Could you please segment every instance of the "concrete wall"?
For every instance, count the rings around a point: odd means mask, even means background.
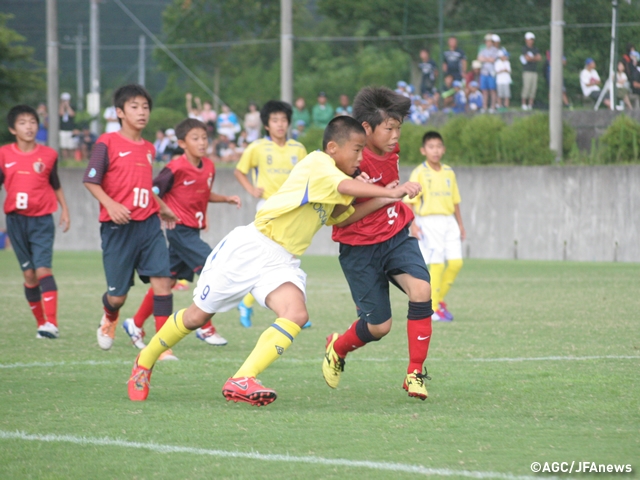
[[[462,198],[461,208],[468,236],[463,248],[466,257],[476,258],[599,261],[640,262],[640,166],[610,166],[606,167],[461,167],[456,169]],[[61,250],[100,250],[98,204],[83,186],[81,169],[62,169],[60,175],[70,209],[72,228],[67,234],[57,231],[55,248]],[[244,203],[241,209],[225,204],[209,204],[210,229],[202,237],[213,246],[235,226],[250,223],[253,219],[256,201],[238,185],[231,169],[219,169],[213,188],[218,193],[240,195]],[[329,228],[322,228],[308,250],[308,254],[337,254],[337,245],[331,241]],[[401,178],[408,179],[411,169],[402,167]],[[0,215],[0,229],[4,228],[4,215]],[[4,189],[0,199],[4,202]]]

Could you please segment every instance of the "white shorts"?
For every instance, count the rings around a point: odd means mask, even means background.
[[[59,148],[67,150],[72,150],[76,148],[76,142],[73,136],[73,132],[71,131],[59,130]]]
[[[281,285],[290,282],[297,286],[306,297],[306,274],[300,267],[300,260],[278,244],[257,231],[254,224],[234,228],[213,250],[206,261],[194,291],[193,301],[197,307],[208,313],[224,312],[235,308],[247,293],[251,293],[261,306],[266,307],[266,297]]]
[[[461,233],[457,221],[453,215],[431,215],[427,216],[416,216],[415,221],[422,234],[419,245],[426,264],[437,264],[444,263],[445,260],[453,260],[462,258]]]

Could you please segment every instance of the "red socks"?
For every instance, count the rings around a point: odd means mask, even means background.
[[[57,308],[58,294],[57,290],[53,291],[49,291],[47,292],[43,291],[42,298],[43,299],[44,311],[46,318],[46,320],[56,326],[57,326]]]
[[[216,330],[214,326],[212,324],[210,319],[205,325],[201,327],[202,330],[206,330],[210,328],[212,329],[212,334],[216,332]]]
[[[153,289],[149,288],[138,310],[133,318],[136,326],[137,327],[142,329],[143,325],[147,318],[153,314],[154,298]]]
[[[361,320],[356,320],[349,328],[346,332],[339,336],[339,337],[335,342],[333,347],[337,355],[344,359],[348,353],[357,349],[365,345],[367,342],[362,341],[358,336],[356,332],[357,325]]]
[[[430,315],[429,317],[417,320],[408,320],[407,324],[407,328],[409,352],[409,364],[407,373],[411,373],[416,370],[422,372],[423,365],[427,357],[432,331],[432,321]]]

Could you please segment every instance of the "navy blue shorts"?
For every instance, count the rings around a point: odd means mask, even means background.
[[[401,289],[392,276],[405,273],[430,283],[430,276],[428,271],[417,240],[409,235],[409,228],[407,227],[386,241],[374,245],[355,246],[340,244],[340,253],[339,258],[341,266],[350,288],[353,299],[357,307],[359,316],[368,323],[376,325],[386,322],[392,315],[389,294],[389,281]]]
[[[200,238],[200,231],[199,229],[182,225],[176,225],[175,229],[166,230],[166,235],[169,242],[169,249],[170,269],[172,278],[189,281],[192,282],[195,274],[199,274],[207,258],[212,250],[210,246]]]
[[[14,212],[7,214],[6,219],[7,233],[17,257],[22,271],[30,269],[36,269],[41,267],[48,268],[52,267],[53,244],[55,235],[55,228],[53,218],[51,214],[42,216],[33,217],[22,215]]]
[[[158,216],[154,215],[143,221],[133,221],[124,225],[119,225],[112,222],[102,222],[101,229],[103,260],[109,295],[114,296],[122,296],[126,294],[134,282],[134,271],[137,270],[139,278],[145,283],[149,283],[149,277],[170,277],[169,256],[165,238],[162,232]]]

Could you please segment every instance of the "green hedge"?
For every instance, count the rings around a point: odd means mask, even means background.
[[[601,146],[600,152],[604,163],[638,162],[639,158],[639,154],[638,141],[640,141],[640,123],[625,115],[619,115],[612,123],[600,138]]]

